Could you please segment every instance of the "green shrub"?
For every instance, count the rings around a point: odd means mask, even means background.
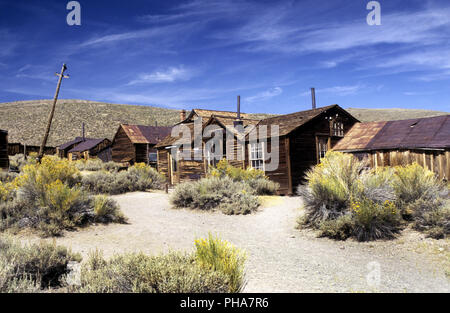
[[[246,182],[254,192],[258,195],[272,195],[276,194],[278,189],[279,189],[279,184],[270,180],[266,178],[254,178],[246,181]]]
[[[170,198],[171,203],[178,207],[187,207],[192,209],[209,210],[220,209],[227,214],[246,214],[256,210],[259,206],[259,202],[253,190],[246,183],[234,181],[228,177],[216,178],[218,177],[208,177],[195,182],[188,182],[177,185]]]
[[[105,293],[188,293],[227,292],[229,287],[227,276],[220,272],[203,268],[197,265],[193,255],[172,252],[168,254],[157,256],[147,256],[141,253],[137,254],[129,254],[113,256],[111,259],[107,260],[97,253],[91,256],[87,263],[82,267],[81,276],[81,286],[72,286],[74,292]]]
[[[307,186],[299,186],[297,192],[303,197],[305,205],[306,213],[305,219],[308,225],[315,227],[319,227],[322,222],[328,220],[336,219],[347,213],[352,199],[361,193],[360,173],[366,165],[364,161],[360,161],[351,155],[338,152],[328,152],[325,158],[321,158],[321,163],[306,173]]]
[[[228,242],[215,237],[210,232],[207,239],[197,239],[195,242],[196,251],[195,252],[195,257],[200,266],[214,271],[218,271],[226,275],[229,281],[229,289],[228,291],[233,293],[240,292],[244,286],[244,280],[245,274],[244,269],[244,265],[246,258],[245,253]]]
[[[106,196],[102,195],[97,195],[94,199],[94,220],[97,222],[106,223],[111,222],[115,222],[122,223],[126,222],[126,218],[124,216],[116,202],[112,199]]]
[[[355,224],[353,219],[351,215],[347,214],[348,215],[343,215],[335,219],[326,220],[322,222],[319,227],[320,232],[320,236],[340,240],[345,240],[353,235],[354,224]]]
[[[236,182],[244,182],[248,184],[254,191],[258,195],[271,195],[275,194],[279,188],[279,184],[275,182],[270,181],[265,175],[263,171],[250,168],[244,169],[230,165],[226,159],[221,159],[218,163],[216,167],[210,167],[209,177],[224,178],[229,178]]]
[[[413,227],[418,230],[426,233],[430,237],[437,239],[442,239],[446,237],[450,234],[450,200],[445,201],[440,199],[430,200],[427,201],[422,199],[418,199],[408,207],[411,209],[414,222]]]
[[[425,201],[431,201],[436,200],[445,189],[444,185],[437,179],[434,173],[424,168],[416,163],[402,167],[395,167],[395,175],[392,184],[398,199],[398,205],[402,210],[402,214],[407,217],[412,215],[412,210],[408,206],[421,198]]]
[[[100,159],[91,159],[87,160],[76,160],[75,165],[79,171],[100,171],[102,170],[110,172],[117,172],[121,168],[120,164],[117,163],[112,161],[106,162],[104,162]]]
[[[352,211],[354,223],[353,235],[360,241],[368,241],[380,239],[391,239],[395,237],[395,234],[399,232],[401,223],[401,217],[394,203],[387,200],[382,204],[373,201],[369,199],[363,199],[360,201],[356,201],[352,203]]]
[[[127,171],[113,172],[99,171],[83,177],[82,182],[83,188],[93,193],[120,194],[135,191],[144,191],[150,189],[161,189],[163,185],[164,179],[162,175],[158,173],[155,169],[142,163],[138,163],[131,167]]]
[[[100,159],[90,159],[86,160],[77,160],[75,163],[76,168],[81,171],[98,171],[102,169],[103,169],[103,161]]]
[[[42,243],[23,246],[5,237],[1,237],[0,242],[0,280],[0,292],[34,292],[41,288],[56,287],[61,286],[61,280],[63,276],[69,272],[67,266],[69,261],[81,262],[81,257],[62,247],[51,244]]]

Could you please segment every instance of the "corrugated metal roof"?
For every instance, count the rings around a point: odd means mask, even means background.
[[[68,153],[75,152],[81,152],[89,150],[95,147],[99,144],[103,142],[105,139],[109,141],[107,138],[102,138],[104,139],[87,139],[84,141],[83,141],[67,152],[70,152]]]
[[[450,115],[441,116],[426,118],[402,120],[382,122],[379,128],[374,127],[374,123],[363,123],[355,125],[346,135],[334,148],[336,150],[368,150],[429,148],[450,148]],[[360,136],[366,136],[367,138],[363,140]]]
[[[365,123],[356,123],[339,142],[335,145],[334,150],[360,150],[365,149],[378,132],[385,126],[386,122],[369,122]]]
[[[138,144],[142,143],[145,144],[156,144],[169,135],[171,131],[171,127],[157,126],[130,125],[126,124],[121,124],[122,129],[123,128],[127,135],[133,143]]]

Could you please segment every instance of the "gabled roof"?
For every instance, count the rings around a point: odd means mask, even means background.
[[[169,135],[171,131],[171,127],[159,126],[151,126],[135,125],[121,124],[121,126],[127,135],[130,139],[132,143],[137,144],[156,144]]]
[[[231,111],[208,110],[205,109],[192,109],[190,113],[187,115],[186,119],[176,124],[187,123],[185,122],[190,122],[192,121],[194,117],[201,117],[204,119],[208,119],[213,115],[231,118],[236,118],[237,116],[237,112]],[[249,114],[244,113],[240,113],[241,118],[249,118]]]
[[[68,151],[69,153],[76,152],[83,152],[91,149],[94,148],[105,140],[106,140],[110,141],[106,138],[101,138],[103,139],[86,139],[80,143],[78,144],[70,150]]]
[[[450,115],[444,115],[435,117],[381,122],[361,123],[355,124],[346,135],[334,148],[334,150],[347,151],[360,151],[377,150],[427,148],[431,149],[435,148],[450,148]]]
[[[167,136],[157,144],[154,146],[157,148],[170,146],[174,144],[174,143],[178,141],[178,143],[187,143],[191,142],[191,140],[187,141],[180,142],[180,141],[183,137],[182,129],[186,126],[190,134],[191,134],[190,137],[191,139],[194,134],[194,122],[190,122],[192,123],[184,123],[176,125],[173,127],[180,127],[180,132],[177,137],[173,137],[169,132],[169,135]],[[203,127],[202,125],[201,133],[203,133]],[[206,123],[202,123],[203,125]]]
[[[351,115],[346,111],[336,104],[332,105],[309,110],[297,112],[289,114],[281,115],[264,119],[259,122],[257,126],[264,125],[279,125],[279,136],[284,136],[290,133],[298,128],[303,125],[329,110],[334,108],[338,108],[346,115],[356,121],[359,121]]]
[[[75,144],[77,144],[83,141],[83,138],[81,137],[75,137],[75,139],[71,141],[65,143],[57,147],[58,149],[62,150],[66,149]]]

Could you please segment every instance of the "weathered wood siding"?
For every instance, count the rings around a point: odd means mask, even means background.
[[[158,149],[157,154],[158,162],[158,171],[168,179],[169,182],[169,159],[168,154],[169,156],[168,150],[164,149]]]
[[[129,161],[134,162],[136,157],[136,152],[135,147],[129,138],[121,126],[115,136],[114,140],[112,144],[112,158],[114,162],[124,162]]]
[[[290,165],[289,164],[289,137],[280,137],[279,140],[279,145],[277,149],[275,146],[273,151],[269,150],[272,153],[278,154],[279,158],[279,162],[277,170],[272,171],[266,171],[266,176],[271,180],[280,184],[280,187],[278,191],[279,194],[286,195],[291,193],[291,184],[289,172]],[[268,148],[272,145],[269,139],[267,143]],[[246,162],[249,166],[248,156]],[[248,155],[248,144],[246,150]],[[270,162],[268,160],[266,163]]]
[[[444,150],[385,150],[366,152],[353,153],[354,155],[360,157],[358,158],[368,157],[371,167],[398,166],[411,164],[415,162],[427,169],[433,171],[441,179],[449,180],[450,176],[450,149]]]
[[[0,131],[0,170],[4,170],[9,168],[9,164],[8,147],[8,133],[6,132]]]
[[[26,154],[28,155],[31,153],[38,153],[40,148],[39,146],[31,146],[25,145],[18,143],[9,143],[8,146],[8,155],[12,156],[18,154],[24,154],[24,153],[26,149]],[[56,154],[56,150],[58,150],[54,147],[48,147],[48,146],[44,148],[44,154],[47,155],[52,155]]]

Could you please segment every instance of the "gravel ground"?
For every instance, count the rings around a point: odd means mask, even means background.
[[[171,208],[166,194],[137,192],[112,197],[117,200],[130,223],[124,225],[113,224],[92,226],[75,232],[67,232],[64,237],[55,239],[57,243],[65,245],[85,255],[96,249],[102,249],[105,256],[128,251],[141,251],[152,254],[162,253],[171,249],[180,250],[191,250],[195,237],[204,236],[210,231],[246,250],[248,255],[246,292],[450,292],[449,266],[450,260],[450,241],[426,239],[419,233],[407,229],[397,240],[361,243],[350,240],[343,242],[316,237],[311,230],[295,230],[297,216],[301,215],[301,197],[271,197],[257,213],[244,216],[228,216],[218,212],[212,213]],[[379,268],[379,283],[377,283],[377,268]]]

